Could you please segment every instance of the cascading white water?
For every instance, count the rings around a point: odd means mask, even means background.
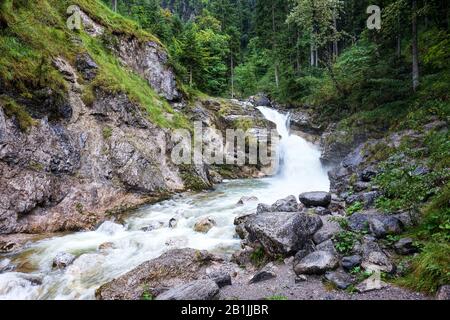
[[[260,107],[259,109],[268,120],[274,122],[281,137],[279,145],[280,165],[277,175],[269,178],[229,181],[222,184],[213,191],[185,195],[137,210],[126,222],[124,226],[109,222],[102,224],[96,231],[80,232],[39,241],[31,244],[20,252],[6,257],[19,267],[17,271],[0,274],[0,299],[93,299],[96,287],[132,269],[143,262],[161,255],[165,251],[173,248],[188,247],[224,253],[230,253],[240,248],[240,240],[236,237],[233,222],[237,215],[254,212],[258,202],[247,203],[242,206],[235,205],[242,196],[257,196],[262,202],[270,203],[292,194],[297,196],[301,192],[317,190],[328,190],[329,182],[325,171],[320,164],[320,152],[316,147],[303,139],[289,132],[289,117],[272,109]],[[63,270],[52,270],[52,261],[58,252],[69,252],[78,257],[72,265]],[[198,219],[204,217],[212,217],[218,224],[206,234],[193,232],[193,226]],[[146,232],[141,228],[151,225],[159,226],[162,222],[162,227]],[[168,221],[172,218],[176,218],[178,222],[176,228],[169,228]],[[112,244],[105,249],[99,250],[99,245],[107,242]]]
[[[278,132],[281,137],[278,147],[278,160],[279,164],[276,177],[273,182],[274,186],[282,189],[287,194],[297,194],[298,192],[313,191],[320,191],[329,190],[329,182],[326,171],[322,166],[320,160],[320,150],[304,139],[290,132],[290,116],[281,113],[273,109],[265,107],[258,107],[266,119],[274,123]]]

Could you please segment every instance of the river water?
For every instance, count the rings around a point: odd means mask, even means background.
[[[239,215],[254,212],[259,201],[270,204],[291,194],[297,196],[304,191],[325,191],[329,189],[329,183],[326,172],[320,162],[320,151],[317,147],[296,135],[291,135],[289,131],[289,117],[272,109],[260,107],[259,109],[268,120],[274,122],[281,137],[278,148],[279,162],[276,175],[270,178],[226,181],[211,191],[180,194],[169,200],[141,208],[132,214],[123,225],[105,221],[96,231],[72,233],[38,241],[30,244],[20,251],[4,258],[10,259],[13,264],[20,265],[20,272],[8,272],[0,274],[0,299],[93,299],[95,291],[100,285],[129,271],[143,262],[159,256],[168,249],[188,247],[219,253],[229,254],[240,248],[240,240],[235,233],[234,218]],[[52,261],[58,252],[67,252],[77,256],[76,260],[64,270],[52,269]],[[210,217],[216,221],[216,225],[206,234],[195,232],[192,227],[201,217]],[[239,205],[236,204],[242,196],[256,196],[260,200]],[[172,218],[176,219],[176,226],[171,228],[168,223]],[[145,231],[141,229],[150,226],[158,226],[153,231]],[[109,243],[108,247],[99,251],[99,245]]]

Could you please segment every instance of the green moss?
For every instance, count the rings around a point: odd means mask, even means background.
[[[250,256],[250,261],[251,259],[252,264],[258,267],[262,266],[267,261],[267,257],[265,252],[263,248],[261,247],[259,247],[252,252]]]
[[[361,202],[357,201],[356,202],[349,206],[346,210],[347,215],[352,215],[354,213],[359,211],[363,209],[363,204]]]
[[[26,131],[32,126],[36,124],[36,122],[28,113],[25,108],[17,103],[12,99],[6,96],[0,96],[0,105],[2,105],[7,116],[15,118],[19,126],[22,131]]]
[[[200,178],[198,174],[196,173],[194,168],[190,165],[182,165],[180,168],[180,174],[183,180],[186,189],[194,191],[201,191],[210,188],[211,186]]]
[[[109,139],[112,135],[112,130],[113,132],[112,128],[108,127],[104,127],[102,131],[103,137],[105,140]]]
[[[288,298],[286,296],[282,295],[275,295],[265,298],[265,300],[288,300]]]

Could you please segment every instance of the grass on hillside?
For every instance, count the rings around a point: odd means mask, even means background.
[[[74,65],[76,55],[83,51],[88,51],[100,67],[99,74],[92,86],[114,93],[123,92],[134,102],[142,106],[147,113],[150,120],[157,125],[163,127],[188,127],[186,119],[179,113],[175,113],[165,99],[159,97],[143,78],[121,65],[102,38],[91,38],[83,32],[72,32],[66,26],[66,11],[69,5],[76,4],[94,20],[105,27],[105,32],[109,34],[133,36],[142,41],[154,41],[159,42],[155,37],[139,28],[137,24],[113,12],[98,0],[79,0],[75,1],[47,0],[28,1],[22,0],[5,0],[0,6],[0,22],[8,27],[0,31],[0,81],[5,89],[0,94],[8,94],[11,106],[11,100],[17,100],[16,105],[20,105],[22,101],[33,101],[35,91],[45,88],[50,88],[53,93],[61,97],[65,97],[67,92],[67,85],[61,74],[52,66],[52,59],[60,55]],[[83,101],[92,102],[94,98],[94,91],[88,86],[83,94]],[[14,112],[16,116],[21,116],[20,123],[26,124],[25,118],[26,108],[22,108],[22,112]],[[83,42],[82,46],[77,46],[74,39],[81,38]]]

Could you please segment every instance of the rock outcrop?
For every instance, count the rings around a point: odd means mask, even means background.
[[[215,261],[221,260],[208,252],[191,249],[175,249],[165,253],[158,258],[145,262],[133,270],[103,285],[96,290],[96,298],[102,300],[139,300],[146,293],[156,297],[163,293],[169,288],[177,288],[161,298],[174,299],[183,295],[187,300],[193,293],[192,288],[198,288],[197,284],[188,284],[195,280],[199,280],[207,276],[207,268],[212,266]],[[205,288],[205,294],[209,297],[214,290],[209,290],[212,286],[218,288],[214,281],[208,280],[215,285],[207,285],[203,286],[204,282],[198,284]]]

